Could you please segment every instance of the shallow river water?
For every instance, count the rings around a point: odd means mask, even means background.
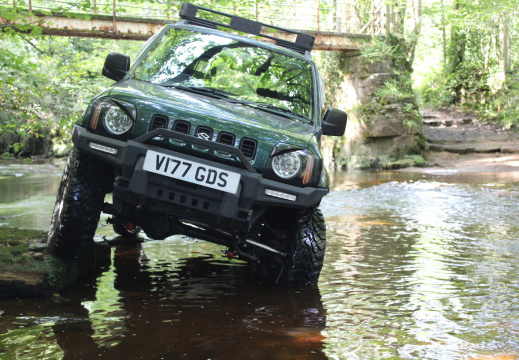
[[[121,244],[112,247],[112,264],[93,282],[79,286],[51,299],[32,299],[0,300],[0,359],[345,359],[519,359],[519,220],[518,216],[519,174],[427,174],[392,172],[341,172],[335,174],[333,190],[321,206],[327,222],[327,254],[317,290],[296,291],[257,285],[247,266],[223,257],[219,246],[176,235],[163,241],[146,240],[137,245]],[[0,163],[0,225],[47,230],[63,165],[17,165]],[[99,227],[97,240],[115,237],[109,226]]]

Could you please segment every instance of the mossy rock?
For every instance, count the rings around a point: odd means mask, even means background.
[[[428,165],[427,161],[420,155],[408,155],[396,160],[392,162],[391,161],[390,168],[393,169],[399,169],[411,167],[427,167]]]
[[[385,156],[352,156],[347,166],[350,169],[399,169],[411,167],[424,167],[428,166],[427,161],[420,155],[406,155],[396,158]]]
[[[46,296],[51,295],[77,282],[93,278],[99,274],[101,268],[106,267],[110,262],[110,249],[108,245],[96,243],[87,254],[77,261],[66,261],[53,256],[46,251],[46,241],[47,233],[42,231],[0,227],[0,297],[17,297]]]

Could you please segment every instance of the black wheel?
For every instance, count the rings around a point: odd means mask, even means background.
[[[94,159],[74,148],[69,157],[61,182],[51,221],[50,229],[48,235],[48,246],[51,253],[60,257],[72,259],[80,257],[92,243],[102,209],[108,180],[106,171],[102,171]]]
[[[309,287],[317,285],[321,270],[323,265],[326,245],[326,230],[324,218],[320,210],[316,207],[289,214],[277,211],[265,217],[260,241],[284,253],[284,256],[264,251],[259,251],[260,262],[257,267],[258,274],[263,281],[273,282],[291,287]]]
[[[295,237],[292,249],[286,258],[282,275],[282,280],[287,282],[291,286],[312,286],[317,285],[323,264],[324,260],[326,245],[326,230],[324,218],[319,208],[314,208],[298,214],[296,220]]]

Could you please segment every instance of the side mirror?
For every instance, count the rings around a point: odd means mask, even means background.
[[[128,72],[130,68],[130,57],[124,54],[111,52],[107,56],[103,67],[102,74],[103,75],[113,80],[118,81],[123,79]]]
[[[343,136],[345,132],[347,121],[347,115],[344,111],[334,108],[328,108],[323,119],[322,130],[323,135],[336,136]]]

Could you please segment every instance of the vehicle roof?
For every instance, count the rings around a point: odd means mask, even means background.
[[[240,41],[252,44],[256,46],[261,47],[281,53],[291,57],[297,58],[308,62],[314,64],[310,53],[308,52],[304,55],[301,54],[294,50],[265,41],[260,41],[253,38],[252,37],[240,35],[232,32],[216,29],[212,29],[207,27],[189,24],[186,23],[181,20],[178,23],[170,24],[166,28],[178,28],[222,36],[234,39]]]

